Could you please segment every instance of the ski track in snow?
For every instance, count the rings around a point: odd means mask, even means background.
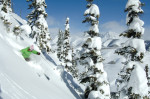
[[[39,99],[37,98],[34,96],[33,96],[22,88],[10,78],[5,74],[4,73],[0,73],[0,80],[1,78],[3,82],[0,81],[2,92],[3,93],[7,95],[8,96],[10,96],[10,99]],[[7,90],[3,90],[7,88],[2,89],[4,88],[2,87],[8,87]],[[5,84],[4,86],[2,85]]]

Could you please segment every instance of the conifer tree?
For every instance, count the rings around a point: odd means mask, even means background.
[[[57,43],[57,56],[60,61],[61,61],[61,60],[63,56],[63,31],[61,30],[59,30],[58,38]]]
[[[76,59],[74,49],[72,47],[71,60],[72,58],[71,62],[71,66],[67,68],[68,70],[74,78],[77,78],[78,77],[77,66],[76,68],[77,63],[76,65]]]
[[[147,85],[148,83],[148,88],[149,86],[150,87],[150,79],[149,70],[148,63],[145,67],[146,76],[148,81]],[[150,92],[150,88],[149,88],[149,92]]]
[[[77,65],[79,69],[78,69],[80,77],[79,78],[81,79],[81,83],[86,83],[86,88],[84,93],[84,97],[90,99],[110,99],[110,93],[109,84],[107,80],[107,74],[103,68],[103,62],[102,64],[103,59],[100,52],[101,48],[101,39],[99,36],[99,30],[98,25],[99,27],[99,22],[98,20],[100,16],[99,7],[95,4],[93,4],[93,1],[95,0],[85,0],[88,2],[87,7],[87,9],[84,14],[85,18],[86,19],[82,22],[84,23],[88,23],[91,25],[89,31],[86,32],[86,39],[82,46],[82,51],[81,49],[80,55],[79,64]]]
[[[20,35],[22,31],[20,27],[21,26],[16,25],[13,29],[14,36],[15,34],[17,39],[17,35],[18,37]]]
[[[139,19],[139,15],[143,13],[143,10],[140,8],[144,5],[138,0],[128,0],[127,4],[126,5],[125,12],[128,12],[126,20],[126,23],[128,27],[128,30],[127,30],[119,36],[123,36],[129,39],[125,42],[124,46],[121,48],[116,50],[116,53],[125,57],[126,59],[127,60],[123,63],[124,65],[124,66],[120,72],[117,81],[118,98],[121,99],[125,98],[125,97],[129,99],[149,99],[150,97],[148,97],[148,83],[145,70],[144,69],[145,65],[142,60],[144,58],[145,50],[146,52],[145,47],[144,40],[141,39],[141,37],[144,33],[144,29],[143,27],[144,23],[143,21]]]
[[[69,18],[67,17],[66,19],[65,30],[63,38],[64,39],[63,42],[63,62],[65,67],[67,68],[71,66],[71,56],[70,52],[71,50],[70,43],[70,39],[69,41],[70,37],[70,29],[69,22]]]
[[[3,22],[7,28],[8,32],[9,31],[11,30],[9,28],[11,24],[10,19],[10,13],[12,12],[11,5],[11,0],[0,0],[0,9],[1,13],[0,11],[0,17],[3,21]]]
[[[77,63],[76,65],[76,59],[75,54],[76,56],[74,49],[72,47],[72,64],[71,68],[72,66],[71,72],[74,78],[78,77],[77,66],[76,68]]]
[[[45,2],[45,0],[27,0],[27,2],[31,2],[31,4],[29,4],[29,8],[27,9],[33,9],[31,13],[27,16],[29,25],[30,25],[32,29],[32,33],[30,35],[31,38],[35,38],[34,39],[38,46],[40,50],[48,52],[50,52],[50,34],[48,29],[48,25],[46,21],[47,14],[45,10],[45,9],[47,6]]]

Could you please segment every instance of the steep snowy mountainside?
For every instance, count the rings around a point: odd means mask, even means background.
[[[105,32],[107,33],[103,33],[99,36],[101,36],[103,42],[107,41],[105,40],[114,39],[118,39],[119,38],[119,34],[118,34],[114,32]]]
[[[104,65],[104,69],[106,70],[108,76],[108,80],[110,84],[110,88],[111,92],[116,92],[116,84],[115,83],[118,76],[118,74],[120,70],[123,66],[122,63],[125,59],[123,57],[119,56],[116,54],[115,55],[115,50],[118,48],[111,47],[113,48],[110,47],[108,48],[102,48],[101,53],[102,51],[102,55],[105,60],[103,61]]]
[[[56,65],[60,63],[59,62],[56,57],[55,53],[50,53],[50,55],[42,54],[42,52],[40,56],[34,55],[31,56],[31,60],[30,62],[26,62],[23,58],[20,52],[20,50],[29,46],[32,44],[34,44],[32,40],[28,38],[28,35],[23,32],[20,36],[16,38],[13,33],[9,32],[6,31],[6,27],[3,24],[1,20],[0,23],[0,29],[1,27],[0,36],[0,65],[0,99],[52,99],[76,99],[76,98],[80,99],[80,96],[70,87],[68,83],[67,78],[65,78],[63,70],[63,67]],[[10,21],[14,24],[11,25],[11,29],[16,25],[26,25],[26,22],[13,13],[11,17],[12,20]],[[39,51],[38,49],[35,44],[35,50]]]
[[[83,36],[79,35],[81,36],[77,35],[70,35],[72,36],[71,39],[71,45],[72,47],[77,49],[77,48],[81,47],[84,39],[84,36],[82,35]]]
[[[107,41],[103,42],[103,47],[117,47],[121,46],[124,42],[123,40],[119,39],[108,39],[110,40],[105,40]]]
[[[119,34],[112,32],[106,32],[108,33],[101,34],[102,42],[103,42],[102,46],[105,47],[118,47],[122,45],[126,40],[125,38],[119,36]]]
[[[15,25],[26,25],[27,23],[27,21],[21,18],[21,17],[14,13],[12,13],[11,18],[12,24]]]

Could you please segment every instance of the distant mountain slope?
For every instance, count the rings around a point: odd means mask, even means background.
[[[146,40],[145,42],[146,48],[146,50],[150,50],[150,40]]]

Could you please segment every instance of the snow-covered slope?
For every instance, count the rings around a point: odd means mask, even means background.
[[[70,85],[72,85],[69,83],[73,83],[73,85],[77,85],[75,87],[79,89],[81,88],[71,79],[71,80],[66,77],[70,75],[64,72],[63,71],[63,67],[59,66],[59,62],[55,56],[56,56],[54,53],[50,53],[50,55],[42,54],[40,56],[34,55],[31,56],[31,60],[30,62],[26,62],[23,58],[20,52],[20,50],[24,48],[33,44],[32,40],[27,37],[27,34],[21,34],[21,36],[16,38],[11,32],[7,34],[5,27],[1,21],[0,22],[0,30],[1,28],[0,35],[0,86],[0,99],[52,99],[76,99],[76,98],[80,99],[80,97],[73,89]],[[12,23],[12,27],[16,25],[25,25],[26,22],[13,13],[11,19]],[[38,50],[38,49],[35,45],[35,49]]]
[[[118,74],[123,67],[124,65],[123,66],[122,62],[125,62],[125,58],[116,54],[115,55],[115,51],[118,47],[110,47],[106,48],[103,48],[102,51],[102,55],[104,59],[105,59],[103,63],[104,63],[104,67],[108,75],[108,79],[110,83],[110,86],[111,92],[116,92],[117,88],[116,90],[117,85],[116,84],[116,80],[118,76]],[[150,58],[150,52],[147,51],[145,54],[145,55],[143,60],[145,64],[143,67],[144,69],[146,64],[149,64],[149,69],[150,67],[150,60],[149,62]]]
[[[14,36],[11,32],[7,32],[5,27],[1,21],[0,22],[0,30],[1,28],[0,35],[0,89],[0,99],[80,99],[81,97],[80,93],[84,92],[83,91],[84,86],[79,86],[78,82],[73,79],[71,75],[64,71],[63,67],[59,65],[60,63],[56,56],[56,53],[42,54],[39,56],[35,55],[31,55],[31,60],[33,61],[27,62],[25,61],[22,56],[20,52],[20,50],[32,44],[34,44],[32,40],[27,37],[30,32],[26,24],[26,21],[22,19],[18,16],[16,14],[12,14],[11,19],[12,23],[11,29],[16,25],[22,25],[23,29],[25,29],[19,37]],[[108,79],[110,83],[110,88],[112,93],[116,91],[116,87],[115,82],[117,77],[120,70],[123,67],[122,62],[126,60],[122,57],[115,54],[114,53],[117,48],[121,46],[121,45],[126,40],[122,39],[119,39],[116,35],[118,34],[107,34],[102,36],[103,42],[102,55],[105,60],[103,63],[104,63],[104,67],[108,75]],[[72,46],[77,49],[80,49],[80,47],[84,38],[80,36],[72,36],[71,41],[71,46]],[[144,60],[144,63],[149,64],[150,64],[150,52],[146,52]],[[56,48],[57,36],[55,36],[51,44],[54,51]],[[149,40],[145,43],[149,46]],[[39,51],[37,47],[35,45],[35,50]]]

